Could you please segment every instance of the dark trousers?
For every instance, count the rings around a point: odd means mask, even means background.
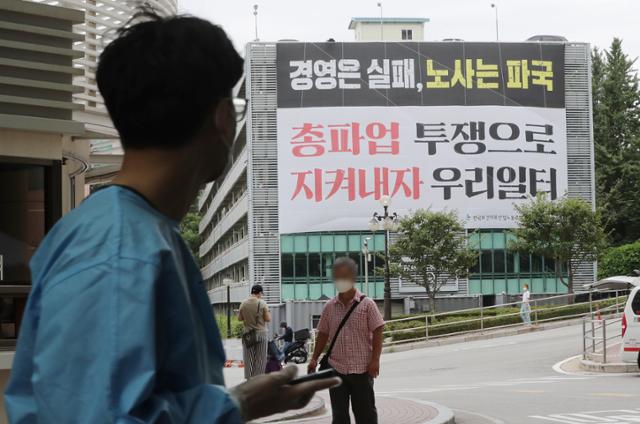
[[[339,374],[342,380],[342,385],[330,390],[331,405],[333,417],[332,424],[350,424],[349,403],[351,402],[353,413],[357,424],[378,424],[377,412],[375,404],[374,386],[373,379],[366,373],[364,374],[349,374],[347,375]]]

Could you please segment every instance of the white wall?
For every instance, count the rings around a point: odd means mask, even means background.
[[[402,29],[409,29],[413,31],[413,39],[409,41],[424,41],[424,25],[419,23],[383,23],[383,33],[384,41],[402,41]],[[380,41],[380,23],[358,22],[356,24],[355,33],[356,41]]]

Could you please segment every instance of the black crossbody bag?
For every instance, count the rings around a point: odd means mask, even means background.
[[[355,309],[363,300],[367,296],[362,295],[359,302],[354,302],[354,305],[350,309],[342,320],[336,332],[328,350],[324,356],[321,359],[319,363],[319,371],[322,371],[331,368],[328,362],[336,341],[340,332],[348,320],[350,316]]]

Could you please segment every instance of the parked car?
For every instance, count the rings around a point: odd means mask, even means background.
[[[591,284],[587,284],[583,286],[584,290],[630,290],[630,294],[625,306],[622,319],[622,337],[621,356],[623,361],[627,363],[637,363],[640,368],[640,270],[633,270],[634,275],[628,276],[617,276],[607,277]]]
[[[624,313],[622,319],[622,351],[621,355],[624,362],[633,363],[637,363],[640,368],[640,287],[635,287],[631,292],[628,300],[625,306]]]

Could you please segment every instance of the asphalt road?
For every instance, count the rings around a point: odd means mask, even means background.
[[[546,423],[593,424],[607,423],[614,424],[640,423],[640,375],[605,376],[561,374],[553,370],[553,365],[581,351],[581,328],[574,326],[496,339],[394,353],[382,355],[381,375],[376,384],[377,395],[433,401],[452,408],[456,412],[457,424],[507,423],[512,424],[542,424]]]

